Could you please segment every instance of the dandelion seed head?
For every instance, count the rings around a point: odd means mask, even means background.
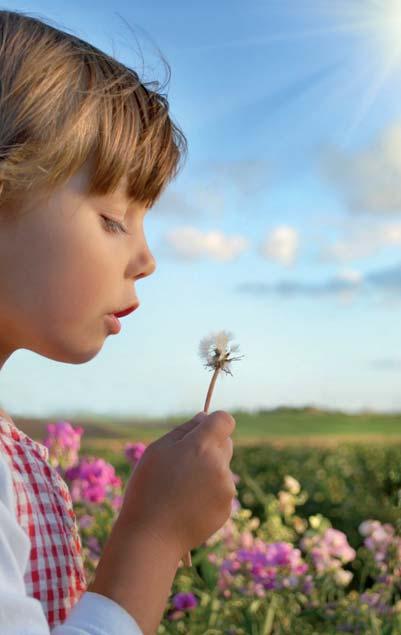
[[[223,330],[216,333],[210,334],[202,339],[199,346],[199,353],[201,357],[205,362],[205,367],[209,368],[213,370],[220,369],[232,375],[230,368],[230,363],[235,360],[242,358],[240,357],[231,357],[231,353],[239,351],[239,346],[236,344],[230,344],[230,340],[234,337],[231,332]]]

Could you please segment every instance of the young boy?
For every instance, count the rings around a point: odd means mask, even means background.
[[[77,364],[86,362],[99,353],[106,337],[113,332],[114,314],[139,303],[133,287],[136,280],[151,275],[156,263],[147,245],[142,220],[177,171],[179,160],[186,147],[185,137],[170,120],[167,99],[140,82],[136,73],[86,42],[21,13],[0,10],[0,370],[12,353],[22,347],[59,362]],[[126,484],[123,504],[89,589],[85,587],[78,531],[67,486],[48,462],[47,448],[20,431],[4,410],[0,414],[0,635],[46,635],[87,635],[149,635],[157,632],[179,562],[189,550],[201,544],[227,521],[236,492],[229,466],[232,457],[234,420],[227,412],[200,413],[149,446]]]

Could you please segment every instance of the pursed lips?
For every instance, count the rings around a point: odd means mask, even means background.
[[[129,314],[138,308],[140,304],[138,301],[137,303],[121,311],[112,314],[119,318],[122,317],[123,317]]]

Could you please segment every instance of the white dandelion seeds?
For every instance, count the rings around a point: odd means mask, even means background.
[[[236,344],[230,344],[230,341],[233,337],[233,333],[224,330],[219,332],[208,335],[201,340],[199,347],[199,353],[201,357],[205,362],[205,367],[214,371],[208,391],[203,412],[207,413],[214,387],[220,369],[227,374],[232,374],[230,367],[231,362],[242,359],[243,356],[232,356],[232,353],[237,353],[240,347]]]

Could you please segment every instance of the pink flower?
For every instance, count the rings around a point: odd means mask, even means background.
[[[360,532],[362,536],[367,536],[371,534],[375,529],[380,528],[381,524],[379,521],[375,520],[369,520],[371,519],[364,521],[360,524],[359,528],[359,532]]]
[[[348,544],[347,537],[345,533],[332,528],[328,528],[323,535],[322,541],[330,553],[330,555],[339,558],[344,563],[349,562],[355,558],[356,554],[355,550]]]
[[[234,497],[232,501],[232,505],[231,512],[233,514],[240,510],[241,509],[241,505],[239,500],[237,499],[239,498]]]
[[[134,467],[139,461],[145,451],[147,446],[141,442],[136,443],[129,443],[125,445],[124,452],[125,456],[129,462]]]
[[[123,496],[119,495],[118,495],[114,497],[111,502],[112,507],[116,510],[120,510],[121,507],[123,502]]]
[[[79,464],[71,468],[66,471],[66,478],[71,481],[71,497],[74,502],[82,500],[90,502],[102,502],[110,495],[115,495],[115,489],[120,489],[122,485],[121,479],[116,476],[114,467],[102,459],[98,458],[89,457],[81,460]]]
[[[332,528],[327,528],[322,535],[305,536],[301,541],[300,545],[303,551],[309,552],[313,563],[317,573],[321,575],[328,572],[332,572],[336,581],[342,585],[346,584],[351,579],[349,574],[342,569],[341,565],[351,561],[356,557],[356,552],[348,543],[346,535],[342,532]]]
[[[391,557],[391,552],[394,551],[396,560],[399,561],[401,554],[401,538],[396,536],[394,527],[388,523],[383,524],[376,520],[369,520],[362,522],[359,528],[360,533],[365,537],[364,543],[365,547],[371,551],[376,562],[383,574],[387,571]]]
[[[240,547],[243,549],[250,549],[252,548],[254,543],[254,539],[253,534],[249,531],[246,530],[240,533],[239,539]]]
[[[78,460],[78,454],[80,449],[81,437],[84,431],[83,427],[78,427],[74,429],[68,421],[59,421],[54,424],[47,424],[47,436],[44,441],[44,445],[49,449],[49,461],[55,468],[59,467],[64,470],[77,464]]]
[[[95,521],[94,517],[88,514],[85,514],[79,518],[78,521],[79,527],[85,529],[89,528],[93,525]]]

